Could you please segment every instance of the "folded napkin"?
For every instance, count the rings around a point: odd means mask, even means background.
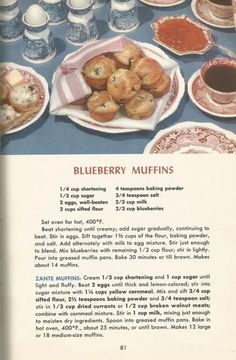
[[[98,55],[108,52],[112,52],[121,51],[124,47],[126,43],[132,41],[123,35],[106,40],[101,40],[88,44],[65,58],[64,62],[58,67],[54,75],[50,104],[50,113],[53,115],[64,115],[68,116],[74,120],[77,119],[84,121],[84,126],[87,123],[98,125],[97,121],[91,118],[87,109],[82,106],[72,106],[71,103],[84,97],[92,93],[91,89],[86,83],[81,72],[84,65],[87,61]],[[158,122],[170,96],[168,94],[156,101],[156,109],[150,118],[141,121],[129,119],[123,111],[120,111],[113,120],[102,124],[103,128],[109,127],[136,130],[153,130]],[[163,52],[154,45],[143,43],[137,43],[141,47],[145,55],[156,59],[163,67],[173,80],[175,74],[178,67],[176,62],[163,55]]]
[[[82,69],[85,63],[96,56],[108,52],[122,51],[127,40],[125,36],[119,36],[115,38],[102,41],[96,41],[86,45],[77,51],[68,56],[62,64],[58,67],[54,76],[50,105],[50,114],[60,114],[60,110],[63,110],[63,107],[92,93],[91,88],[86,83],[81,72]]]

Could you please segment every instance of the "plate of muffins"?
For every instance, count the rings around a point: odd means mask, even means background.
[[[14,63],[7,62],[3,63],[0,63],[0,134],[8,134],[20,131],[37,121],[41,116],[43,114],[49,100],[48,84],[45,79],[30,67],[21,66]]]
[[[164,52],[155,46],[147,43],[136,42],[122,35],[112,39],[112,52],[108,40],[100,40],[86,46],[67,56],[60,67],[60,76],[57,71],[54,75],[51,102],[51,113],[59,115],[66,115],[74,122],[84,127],[104,132],[116,133],[146,130],[153,130],[157,124],[173,113],[177,108],[185,90],[184,81],[177,63],[169,58]],[[61,98],[62,102],[56,107],[54,102]],[[73,59],[73,66],[69,66],[71,59]],[[75,80],[76,76],[79,81]]]

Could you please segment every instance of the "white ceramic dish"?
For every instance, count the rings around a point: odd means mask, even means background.
[[[109,133],[114,134],[119,133],[123,133],[139,131],[139,129],[129,129],[121,128],[109,127],[104,124],[106,123],[101,123],[97,122],[97,124],[89,122],[86,121],[72,116],[69,116],[69,117],[73,122],[86,128],[101,132]]]
[[[181,4],[187,0],[166,0],[168,1],[162,0],[140,0],[140,2],[144,3],[144,4],[156,7],[171,7],[176,6],[180,4]]]
[[[196,106],[202,110],[207,113],[218,117],[231,118],[236,118],[236,103],[231,103],[222,105],[217,103],[211,99],[206,90],[205,85],[200,76],[200,70],[197,70],[191,77],[188,82],[188,93],[192,101]]]
[[[211,48],[214,44],[211,36],[212,32],[212,30],[188,17],[184,15],[180,16],[169,16],[161,17],[154,21],[151,26],[154,32],[153,41],[154,41],[163,47],[169,50],[175,54],[180,56],[192,54],[203,54]],[[203,33],[206,40],[206,46],[200,50],[193,50],[179,51],[176,49],[161,41],[158,36],[158,31],[159,25],[170,19],[186,19],[188,22],[193,24],[203,31]]]
[[[27,119],[23,124],[19,125],[4,133],[2,134],[4,135],[14,133],[20,131],[34,123],[39,119],[44,112],[47,105],[49,101],[49,95],[48,84],[44,77],[38,74],[35,70],[30,67],[27,67],[16,64],[17,63],[3,62],[5,63],[0,63],[0,72],[2,68],[3,69],[15,69],[19,70],[26,80],[29,81],[34,84],[37,88],[40,95],[40,97],[42,101],[42,105],[39,111],[33,114],[33,116],[28,118]]]
[[[144,153],[155,154],[194,154],[217,153],[236,153],[236,135],[210,123],[205,123],[183,122],[185,123],[178,124],[159,132],[150,143],[148,143],[144,150]]]
[[[192,10],[195,16],[204,23],[211,26],[218,28],[234,28],[234,22],[233,17],[229,19],[221,19],[214,16],[209,9],[206,3],[206,0],[192,0],[191,5]]]
[[[104,123],[100,123],[91,118],[87,109],[83,107],[77,107],[67,106],[63,108],[63,112],[74,122],[84,127],[98,131],[109,133],[121,133],[138,131],[143,130],[151,130],[155,128],[156,124],[168,117],[176,110],[182,98],[185,91],[185,84],[178,65],[175,61],[171,60],[162,50],[153,45],[145,43],[136,42],[142,49],[146,55],[157,59],[164,67],[167,66],[167,71],[170,75],[172,79],[172,84],[169,93],[156,101],[157,105],[155,110],[151,117],[143,120],[137,120],[129,119],[124,113],[120,112],[117,114],[114,120]],[[66,57],[64,61],[65,61],[75,53],[73,53]],[[79,51],[83,51],[83,47],[82,49]]]

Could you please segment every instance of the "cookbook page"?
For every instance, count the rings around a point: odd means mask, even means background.
[[[235,354],[235,246],[235,215],[236,197],[234,189],[235,175],[234,159],[228,155],[212,155],[210,167],[206,154],[188,158],[162,155],[155,160],[148,155],[119,157],[108,156],[79,158],[75,156],[54,157],[48,156],[36,161],[34,157],[9,157],[7,170],[8,188],[4,218],[8,219],[6,240],[7,270],[7,285],[5,319],[9,325],[8,343],[9,359],[17,360],[49,358],[55,357],[60,360],[78,357],[82,359],[136,359],[160,357],[167,360],[174,358],[186,360],[201,358],[235,360]]]
[[[4,360],[21,360],[49,358],[122,359],[160,358],[164,360],[197,358],[235,360],[235,278],[234,251],[236,194],[234,188],[235,181],[236,125],[236,55],[234,1],[204,0],[110,0],[39,0],[4,0],[0,6],[0,116],[1,154],[0,158],[2,263],[3,291],[2,311],[3,333],[1,347]]]

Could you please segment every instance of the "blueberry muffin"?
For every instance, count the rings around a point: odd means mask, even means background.
[[[140,90],[141,86],[141,81],[139,77],[133,72],[129,70],[120,68],[120,69],[116,70],[108,79],[107,85],[107,89],[110,94],[115,101],[121,104],[125,103],[132,99],[137,93]]]
[[[36,87],[32,84],[28,83],[20,83],[16,85],[10,90],[9,95],[8,97],[9,101],[9,102],[17,111],[22,112],[28,111],[32,110],[38,106],[40,102],[40,97]]]
[[[113,99],[106,89],[101,91],[96,91],[88,98],[87,105],[89,112],[91,117],[97,121],[102,122],[106,122],[111,120],[114,118],[120,107]]]
[[[123,68],[130,69],[133,63],[138,59],[144,56],[142,50],[134,44],[129,42],[129,43],[126,44],[123,50],[119,52],[115,52],[113,55],[117,63],[117,67],[120,68],[120,67]]]
[[[169,92],[171,83],[171,79],[169,75],[165,73],[163,73],[163,74],[156,84],[154,84],[150,89],[149,87],[149,92],[156,98],[162,97],[163,96]]]
[[[83,74],[86,82],[90,86],[94,89],[105,89],[106,87],[107,80],[112,73],[116,70],[116,64],[114,60],[108,57],[103,55],[100,55],[95,57],[86,63],[82,71]]]
[[[124,107],[129,118],[139,120],[147,118],[151,116],[155,109],[155,104],[153,95],[146,90],[141,89],[135,96],[132,100],[124,105]]]
[[[143,88],[148,89],[152,87],[159,80],[162,75],[164,71],[164,70],[160,64],[154,59],[147,57],[142,57],[134,62],[131,67],[131,70],[137,74],[141,79]]]

